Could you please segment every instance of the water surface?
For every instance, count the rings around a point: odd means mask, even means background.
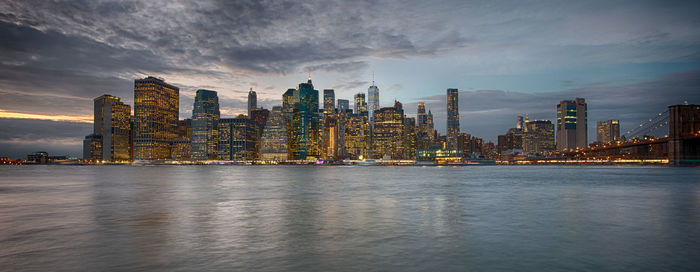
[[[0,166],[0,271],[123,271],[146,270],[173,271],[401,271],[507,270],[528,271],[699,271],[700,264],[700,168],[638,167],[487,166],[483,167],[343,167],[265,166]]]

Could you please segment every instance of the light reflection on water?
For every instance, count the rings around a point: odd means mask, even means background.
[[[551,270],[647,270],[660,271],[699,270],[700,264],[700,170],[696,168],[637,167],[547,167],[543,166],[475,167],[366,167],[138,166],[22,166],[0,168],[0,267],[9,271],[30,270],[225,270],[313,270]]]

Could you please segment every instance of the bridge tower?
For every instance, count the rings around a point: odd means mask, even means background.
[[[674,165],[689,164],[700,164],[700,105],[694,105],[673,105],[669,106],[669,139],[668,143],[669,157],[669,162]]]

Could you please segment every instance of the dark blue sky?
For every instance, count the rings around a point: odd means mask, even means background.
[[[92,115],[92,98],[107,92],[133,104],[133,79],[152,74],[181,87],[181,119],[190,117],[194,92],[198,88],[218,90],[224,116],[233,116],[245,112],[245,97],[249,87],[257,91],[260,105],[269,108],[280,103],[282,93],[312,75],[316,89],[334,88],[338,98],[350,99],[354,93],[367,91],[374,70],[382,104],[390,106],[395,98],[404,103],[407,113],[414,116],[416,103],[423,100],[435,115],[437,129],[445,130],[445,89],[460,88],[461,130],[492,141],[514,124],[516,114],[529,113],[532,119],[554,119],[557,101],[583,96],[589,103],[589,139],[593,140],[594,124],[599,120],[620,119],[624,132],[672,104],[700,102],[700,1],[268,1],[97,1],[0,1],[0,156],[20,157],[35,150],[46,150],[52,153],[80,155],[82,137],[90,133],[92,125],[83,121]]]

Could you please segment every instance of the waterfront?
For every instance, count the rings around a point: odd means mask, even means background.
[[[700,168],[621,166],[494,166],[472,167],[218,166],[36,166],[0,167],[0,265],[9,271],[121,270],[316,271],[387,271],[506,270],[533,271],[592,270],[623,271],[693,271],[700,267]]]

